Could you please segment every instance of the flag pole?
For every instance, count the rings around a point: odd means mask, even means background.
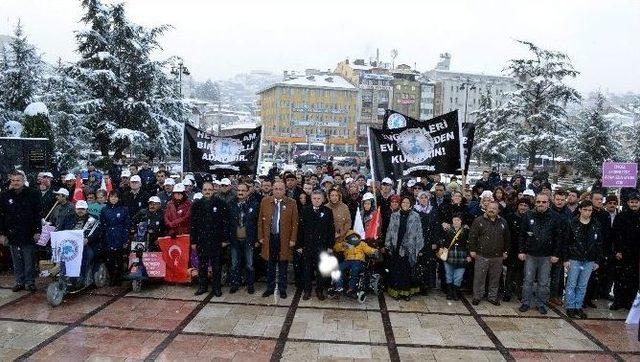
[[[372,190],[375,198],[377,196],[376,183],[376,179],[374,167],[373,156],[371,140],[370,134],[371,136],[371,128],[370,125],[367,129],[368,149],[369,156],[370,170],[371,170]],[[376,207],[378,206],[376,202]]]
[[[184,178],[184,168],[185,164],[184,159],[184,151],[185,139],[186,127],[186,123],[187,121],[186,120],[183,124],[182,130],[181,145],[181,179]]]

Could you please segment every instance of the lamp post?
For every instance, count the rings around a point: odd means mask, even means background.
[[[468,96],[469,90],[475,90],[476,88],[475,84],[471,82],[468,79],[460,85],[459,89],[461,90],[465,90],[465,103],[464,120],[465,124],[467,122],[468,104]]]
[[[190,73],[188,69],[181,60],[177,66],[172,66],[171,70],[171,74],[172,74],[178,77],[179,93],[180,98],[182,98],[182,77],[183,73],[186,76],[190,75]]]

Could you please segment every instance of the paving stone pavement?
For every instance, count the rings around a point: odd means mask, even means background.
[[[221,298],[209,294],[194,296],[194,286],[151,284],[134,294],[127,285],[92,290],[66,298],[61,306],[52,309],[47,303],[44,289],[48,280],[38,280],[39,290],[35,293],[12,293],[10,279],[0,276],[0,360],[84,361],[88,360],[125,361],[149,360],[172,361],[255,361],[282,360],[289,361],[336,360],[469,361],[539,360],[560,361],[640,361],[640,344],[637,339],[637,325],[625,326],[625,311],[609,312],[605,301],[598,301],[598,309],[588,309],[590,320],[569,320],[560,308],[552,308],[545,317],[534,311],[520,313],[516,302],[494,306],[484,302],[475,307],[467,300],[455,302],[447,301],[439,291],[400,302],[387,296],[369,296],[363,304],[347,298],[319,301],[315,296],[305,301],[291,288],[288,299],[260,297],[265,284],[257,284],[255,295],[242,290],[230,295],[225,287]]]

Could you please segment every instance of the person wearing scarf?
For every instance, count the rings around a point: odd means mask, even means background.
[[[335,242],[341,242],[346,237],[346,233],[351,229],[352,221],[349,209],[346,204],[342,202],[342,193],[337,189],[335,188],[330,190],[327,196],[328,198],[326,205],[332,211],[334,224],[335,236]]]
[[[401,200],[401,208],[393,213],[390,218],[389,226],[387,230],[385,242],[385,250],[388,254],[389,258],[388,268],[389,272],[387,284],[389,296],[397,299],[402,298],[408,301],[411,296],[419,292],[420,288],[416,287],[413,282],[413,269],[416,265],[418,257],[418,253],[424,248],[424,242],[421,221],[419,214],[411,208],[411,202],[410,198],[406,197]],[[399,196],[393,195],[391,198],[391,204],[398,201]]]

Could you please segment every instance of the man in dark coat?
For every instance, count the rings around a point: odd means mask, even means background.
[[[130,189],[123,194],[123,198],[122,202],[124,206],[128,208],[129,215],[133,216],[146,207],[150,196],[142,187],[141,177],[137,175],[133,175],[129,181]]]
[[[518,200],[516,212],[506,215],[506,219],[509,225],[511,240],[508,252],[508,256],[505,262],[507,268],[505,280],[505,288],[503,300],[509,302],[514,295],[517,299],[521,299],[522,291],[524,262],[518,258],[519,250],[519,238],[522,221],[524,216],[529,210],[531,206],[528,199],[522,198]]]
[[[564,260],[560,259],[558,262],[552,265],[550,275],[550,297],[549,302],[554,305],[561,306],[564,289],[565,269],[563,264]],[[561,220],[561,224],[562,228],[561,235],[563,235],[567,232],[566,228],[568,227],[569,221],[573,218],[573,214],[566,205],[566,199],[567,193],[563,190],[556,190],[553,196],[551,207],[551,210],[556,213],[557,217]],[[564,240],[564,236],[562,236],[560,240]]]
[[[133,216],[132,223],[132,227],[136,228],[138,234],[143,232],[145,240],[148,244],[149,251],[160,251],[160,249],[157,241],[160,236],[163,236],[166,231],[164,220],[164,214],[161,206],[161,202],[160,198],[156,196],[151,196],[148,201],[148,208],[140,210],[137,214]]]
[[[236,198],[229,204],[229,237],[231,249],[231,283],[230,294],[235,293],[239,288],[241,280],[242,269],[246,269],[246,274],[247,290],[249,294],[254,294],[254,249],[257,242],[257,222],[259,209],[259,205],[257,199],[249,197],[249,185],[245,183],[240,183],[237,186]]]
[[[614,242],[614,254],[616,261],[616,271],[614,279],[614,301],[610,308],[612,310],[616,310],[622,308],[630,309],[638,290],[639,272],[638,268],[640,244],[640,194],[635,193],[629,196],[628,205],[629,209],[620,213],[615,219],[613,224]]]
[[[321,190],[312,191],[311,200],[311,205],[303,208],[302,212],[301,225],[299,228],[298,244],[296,246],[296,252],[302,255],[303,281],[304,292],[303,299],[306,300],[310,299],[313,280],[315,279],[316,283],[316,294],[319,300],[325,300],[324,289],[327,285],[325,278],[319,275],[314,276],[317,272],[320,253],[324,251],[330,251],[335,241],[335,235],[333,215],[332,210],[323,205],[325,199],[324,194]]]
[[[28,291],[35,291],[35,262],[34,258],[35,244],[41,230],[40,215],[41,211],[40,199],[37,192],[25,186],[25,176],[19,172],[15,171],[9,175],[10,183],[9,189],[0,195],[0,243],[9,245],[12,257],[14,274],[16,281],[12,291],[16,292],[25,289],[25,284]]]
[[[195,201],[192,206],[191,211],[191,234],[192,249],[198,252],[199,260],[199,266],[198,270],[199,280],[199,288],[194,295],[200,295],[207,292],[208,274],[208,266],[211,265],[213,270],[213,276],[212,287],[214,296],[219,297],[222,295],[221,286],[221,267],[223,242],[229,241],[228,222],[228,211],[225,202],[214,196],[213,183],[205,182],[202,188],[203,198]]]

